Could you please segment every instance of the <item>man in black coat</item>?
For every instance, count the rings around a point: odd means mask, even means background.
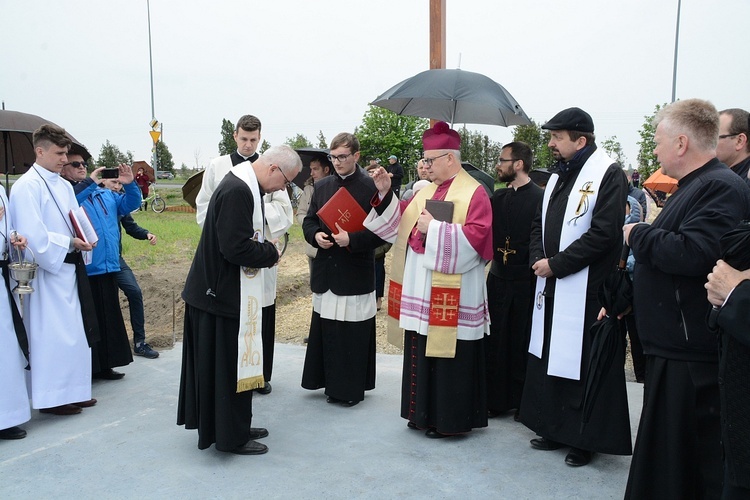
[[[512,409],[516,410],[515,417],[517,421],[525,377],[534,287],[533,272],[529,266],[529,244],[532,222],[540,206],[544,190],[531,181],[528,175],[533,163],[533,153],[529,146],[521,142],[513,142],[503,146],[496,167],[499,181],[507,183],[507,188],[496,190],[491,200],[493,215],[493,259],[487,279],[488,302],[491,334],[485,341],[488,415],[493,417]]]
[[[749,113],[743,109],[733,108],[720,111],[719,139],[717,144],[716,157],[722,162],[729,166],[733,171],[747,182],[750,183],[748,176],[750,172],[750,132]]]
[[[557,161],[547,186],[541,209],[535,217],[530,238],[530,262],[537,278],[526,378],[520,410],[521,421],[541,437],[530,440],[533,448],[541,450],[553,450],[563,446],[571,446],[564,462],[571,466],[588,465],[593,452],[628,455],[631,451],[630,426],[624,375],[596,381],[601,387],[587,425],[582,426],[583,410],[582,406],[593,339],[590,330],[600,308],[597,293],[605,277],[613,271],[622,247],[621,227],[624,220],[627,188],[627,180],[622,168],[595,144],[594,125],[591,116],[580,108],[571,108],[560,112],[542,127],[551,131],[549,145]]]
[[[404,170],[402,166],[398,163],[398,158],[394,155],[390,155],[388,159],[389,165],[386,169],[391,175],[392,190],[397,197],[400,197],[400,193],[402,182],[404,175]]]
[[[246,455],[266,453],[268,447],[255,441],[268,435],[267,429],[251,427],[252,409],[252,389],[263,386],[262,350],[256,347],[261,328],[264,268],[269,268],[278,262],[281,254],[273,241],[263,241],[263,229],[266,223],[263,211],[263,194],[283,190],[302,168],[301,159],[291,147],[283,145],[270,148],[253,163],[244,162],[230,169],[211,196],[202,233],[182,296],[186,304],[184,327],[182,368],[179,395],[177,424],[198,430],[200,449],[209,448],[214,442],[218,451]],[[252,378],[243,378],[247,370],[252,372]]]
[[[709,301],[717,312],[717,324],[722,329],[719,379],[721,398],[722,430],[722,443],[724,454],[724,480],[722,498],[733,499],[750,498],[750,427],[747,421],[750,411],[750,388],[748,376],[750,372],[750,269],[742,271],[735,269],[720,259],[709,276],[706,285]],[[750,248],[746,248],[746,258],[750,253]]]
[[[329,158],[334,168],[333,174],[316,182],[315,189],[303,227],[306,241],[319,250],[312,262],[311,287],[313,294],[313,311],[302,379],[302,387],[313,390],[325,387],[328,402],[352,407],[363,400],[365,391],[375,387],[375,322],[376,306],[374,249],[385,242],[366,229],[350,233],[337,227],[327,227],[316,214],[339,189],[346,189],[365,213],[369,212],[371,199],[377,192],[374,182],[357,163],[359,156],[359,141],[353,134],[340,133],[331,141]]]
[[[711,102],[689,98],[664,107],[655,117],[655,154],[665,174],[678,180],[679,188],[669,198],[653,224],[640,223],[624,225],[624,238],[632,249],[636,263],[634,273],[634,305],[638,329],[646,358],[646,373],[643,408],[625,498],[719,498],[722,480],[717,339],[705,321],[712,306],[707,302],[704,288],[706,277],[719,257],[719,238],[750,215],[750,191],[745,182],[715,158],[720,116]]]

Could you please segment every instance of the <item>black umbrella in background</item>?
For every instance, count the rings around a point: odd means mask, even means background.
[[[14,111],[0,110],[0,173],[4,173],[6,178],[6,190],[8,186],[8,176],[12,174],[21,174],[26,172],[34,162],[36,157],[32,142],[33,132],[44,124],[57,125],[52,122],[36,115]],[[68,134],[73,143],[70,150],[73,153],[79,154],[86,160],[90,159],[91,155],[83,145]]]
[[[333,169],[332,164],[328,159],[329,149],[315,148],[296,148],[295,150],[299,155],[302,161],[303,166],[300,173],[291,181],[301,189],[304,189],[305,182],[309,179],[311,174],[310,169],[310,162],[315,159],[320,161],[322,165],[329,167],[331,172]]]
[[[607,316],[601,320],[596,321],[591,327],[592,342],[586,378],[586,386],[584,391],[581,428],[582,432],[589,420],[602,388],[606,387],[608,398],[621,397],[627,406],[627,394],[624,370],[625,348],[625,337],[619,326],[618,315],[625,313],[632,306],[633,294],[632,283],[625,267],[629,253],[629,247],[624,245],[618,267],[605,280],[598,294],[600,305],[607,310]]]
[[[721,259],[735,269],[742,271],[750,269],[750,242],[750,221],[746,220],[740,223],[738,227],[722,236],[719,243]],[[717,316],[720,308],[714,306],[709,314],[708,322],[708,326],[713,329],[717,328]]]

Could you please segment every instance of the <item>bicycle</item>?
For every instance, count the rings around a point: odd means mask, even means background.
[[[156,213],[161,213],[165,210],[167,205],[165,201],[156,191],[153,184],[151,184],[150,189],[150,194],[146,198],[142,199],[141,206],[139,210],[143,209],[147,210],[148,204],[150,201],[152,210]]]

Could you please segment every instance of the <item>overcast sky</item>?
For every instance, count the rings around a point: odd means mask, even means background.
[[[429,67],[429,0],[254,0],[150,0],[156,118],[164,124],[164,139],[174,157],[176,167],[203,165],[218,154],[222,118],[235,122],[244,113],[256,114],[263,122],[263,138],[276,145],[301,132],[313,142],[321,129],[327,139],[359,125],[369,103],[391,86]],[[535,121],[544,122],[561,109],[577,105],[592,114],[599,140],[617,136],[630,163],[636,164],[638,130],[656,104],[671,101],[671,94],[677,0],[447,0],[447,67],[483,73],[503,85]],[[32,113],[62,125],[96,156],[105,140],[134,153],[135,159],[150,159],[151,104],[146,0],[0,0],[0,97],[6,109]],[[732,107],[750,108],[750,59],[746,53],[750,0],[683,0],[677,79],[677,98],[707,98],[720,109]],[[505,143],[513,137],[507,128],[468,125]]]

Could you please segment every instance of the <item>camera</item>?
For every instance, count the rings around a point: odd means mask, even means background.
[[[119,168],[105,168],[105,169],[101,171],[101,178],[106,179],[111,179],[118,178],[119,176]]]

